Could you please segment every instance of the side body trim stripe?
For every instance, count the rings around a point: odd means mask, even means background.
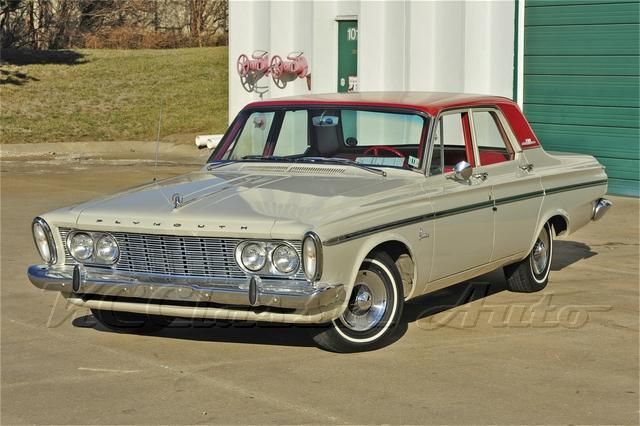
[[[329,246],[336,245],[351,240],[360,238],[383,231],[394,229],[430,220],[456,215],[486,208],[493,207],[553,194],[579,189],[587,188],[606,184],[608,180],[601,180],[584,183],[570,185],[516,195],[495,200],[491,200],[460,207],[408,218],[356,231],[326,240],[322,245]]]
[[[602,180],[595,181],[584,183],[576,184],[565,186],[548,189],[545,191],[547,195],[557,193],[564,192],[572,190],[604,185],[608,183],[607,178]]]

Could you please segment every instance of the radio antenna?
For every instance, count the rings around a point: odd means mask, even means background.
[[[155,151],[154,174],[153,182],[157,182],[157,170],[159,153],[160,139],[161,130],[163,114],[164,104],[164,96],[161,101],[161,105],[159,117],[157,130],[157,134]]]

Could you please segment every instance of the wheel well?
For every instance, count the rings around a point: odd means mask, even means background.
[[[568,228],[568,224],[566,218],[560,215],[557,215],[550,218],[548,222],[550,223],[553,229],[555,236],[560,236],[566,232]]]
[[[404,243],[397,241],[387,241],[373,248],[370,253],[376,251],[382,251],[387,253],[395,263],[403,282],[403,289],[405,298],[411,294],[415,283],[414,277],[415,273],[415,266],[409,249]]]

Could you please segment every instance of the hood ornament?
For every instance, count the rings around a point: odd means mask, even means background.
[[[171,201],[175,210],[183,204],[183,200],[182,196],[178,193],[172,194]]]

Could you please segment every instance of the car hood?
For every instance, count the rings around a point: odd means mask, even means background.
[[[85,229],[111,227],[134,230],[152,229],[156,232],[165,231],[197,232],[201,234],[240,234],[244,236],[263,237],[267,234],[271,235],[275,224],[281,224],[280,228],[298,232],[315,228],[320,224],[354,216],[362,211],[375,209],[377,205],[390,197],[397,197],[399,188],[411,186],[406,178],[385,178],[365,172],[361,175],[356,173],[337,176],[260,174],[244,172],[216,172],[201,171],[154,183],[76,206],[71,210],[78,214],[77,225]]]

